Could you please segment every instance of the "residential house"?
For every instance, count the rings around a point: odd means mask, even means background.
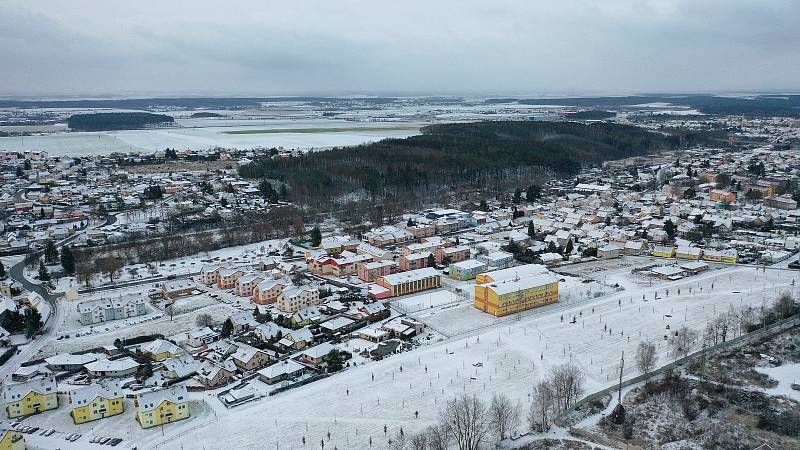
[[[254,291],[256,287],[260,283],[265,279],[263,275],[255,274],[249,274],[239,277],[236,281],[236,285],[235,292],[237,296],[245,297],[249,297],[253,296]]]
[[[237,269],[231,269],[225,268],[219,270],[219,278],[217,282],[217,287],[221,289],[231,289],[235,288],[238,279],[246,274],[245,270]]]
[[[290,319],[292,323],[296,326],[302,326],[318,322],[324,317],[320,310],[318,306],[309,306],[304,308],[303,308],[293,314]]]
[[[187,377],[197,372],[199,365],[192,355],[185,354],[177,357],[167,359],[162,362],[162,367],[161,372],[164,378],[171,379],[175,379]]]
[[[147,314],[146,301],[144,296],[139,294],[132,294],[110,299],[101,299],[79,303],[77,308],[80,315],[79,320],[83,325],[90,325],[104,322],[112,320],[118,320]]]
[[[155,340],[142,344],[137,350],[149,355],[153,360],[158,362],[163,360],[181,355],[184,353],[182,349],[173,343],[163,339],[155,339]]]
[[[270,384],[274,384],[281,381],[297,378],[307,371],[307,367],[293,360],[289,359],[274,364],[258,371],[259,379],[263,382]]]
[[[291,285],[291,282],[283,279],[265,280],[258,284],[254,290],[253,298],[253,302],[257,304],[270,304],[276,302],[278,298],[284,289]]]
[[[314,338],[313,334],[308,327],[304,327],[297,330],[291,330],[284,333],[282,338],[276,343],[283,348],[288,349],[301,349],[311,344],[314,342]]]
[[[319,291],[316,287],[309,285],[304,285],[300,286],[294,286],[284,289],[278,297],[277,304],[278,309],[285,312],[295,312],[310,305],[318,305],[320,302]]]
[[[196,286],[193,280],[189,279],[184,279],[180,280],[173,280],[165,281],[162,285],[162,292],[164,297],[172,300],[191,295],[196,290]]]
[[[215,388],[221,386],[226,385],[235,379],[235,375],[237,367],[232,359],[228,359],[223,362],[205,361],[203,363],[197,371],[197,378],[203,385],[211,388]]]
[[[124,406],[123,401],[124,395],[119,387],[115,384],[105,385],[100,383],[96,383],[85,387],[68,392],[68,399],[71,410],[70,415],[76,425],[124,413]]]
[[[149,428],[162,425],[187,418],[190,416],[188,397],[185,385],[177,385],[172,387],[145,392],[141,392],[137,394],[135,402],[136,406],[136,418],[142,428]]]
[[[671,258],[675,257],[675,247],[671,246],[654,246],[652,253],[652,256],[657,257],[667,258]]]
[[[4,430],[0,431],[0,450],[26,450],[24,435],[20,432],[9,429]]]
[[[368,322],[372,323],[390,317],[390,311],[387,305],[377,300],[376,302],[364,304],[358,310]]]
[[[642,254],[644,250],[645,246],[644,242],[640,240],[630,240],[625,242],[623,251],[625,255],[630,256],[637,256]]]
[[[435,250],[435,257],[438,264],[446,264],[460,262],[469,259],[470,255],[470,248],[466,246],[453,246],[451,247],[440,247]]]
[[[273,339],[279,336],[282,338],[291,330],[281,327],[276,324],[272,322],[266,322],[257,326],[256,326],[254,330],[254,334],[260,339],[265,342]]]
[[[408,271],[420,269],[428,267],[428,263],[429,259],[432,254],[431,252],[426,251],[424,252],[405,254],[401,255],[399,259],[399,266],[402,271]]]
[[[420,334],[425,328],[425,324],[410,318],[411,317],[400,316],[388,321],[381,325],[381,329],[389,333],[390,336],[405,339],[409,339]]]
[[[97,356],[91,353],[83,354],[78,354],[60,353],[44,359],[47,368],[54,372],[61,371],[73,371],[82,369],[84,365],[97,360]]]
[[[392,261],[380,260],[382,261],[377,261],[362,263],[357,266],[358,278],[366,282],[374,282],[377,277],[391,274],[395,272],[397,267],[396,263]]]
[[[335,348],[329,343],[325,342],[325,343],[320,344],[313,347],[307,348],[300,353],[300,360],[315,367],[321,367],[325,362],[325,357]]]
[[[240,311],[230,315],[229,317],[233,325],[233,332],[236,333],[243,331],[246,331],[254,329],[260,324],[255,318],[253,312],[249,311]]]
[[[357,273],[357,268],[358,264],[364,263],[372,261],[372,256],[367,254],[353,254],[348,252],[342,254],[341,257],[336,258],[328,256],[312,259],[309,264],[309,271],[317,275],[331,275],[339,277],[346,277]]]
[[[320,323],[320,331],[325,334],[330,335],[341,333],[347,333],[353,330],[356,323],[355,321],[347,317],[339,316],[324,322]]]
[[[220,270],[224,270],[224,267],[218,266],[204,266],[201,270],[200,278],[201,282],[208,286],[210,286],[218,283],[220,279]]]
[[[197,348],[202,347],[213,342],[219,338],[219,334],[208,327],[204,327],[200,328],[196,328],[186,333],[186,342],[190,347]]]
[[[610,243],[600,247],[597,250],[597,258],[602,259],[608,259],[621,257],[623,252],[623,247],[617,244]]]
[[[124,357],[117,359],[103,359],[86,364],[85,367],[89,374],[93,377],[101,378],[110,377],[123,377],[135,374],[139,366],[139,365],[136,361],[129,357]]]
[[[19,383],[9,383],[4,386],[3,393],[3,399],[7,415],[11,419],[18,417],[26,416],[57,408],[59,405],[57,395],[57,386],[55,376],[49,376],[42,379],[35,379]]]
[[[237,367],[243,372],[250,372],[262,368],[271,360],[277,359],[276,355],[271,354],[267,351],[261,350],[244,343],[239,343],[238,348],[231,356],[231,358]]]
[[[714,189],[709,192],[709,198],[711,201],[718,202],[734,203],[737,197],[735,192],[733,192],[722,190]]]
[[[676,258],[681,259],[687,259],[696,261],[700,259],[702,255],[702,249],[697,247],[685,246],[678,246],[675,255]]]

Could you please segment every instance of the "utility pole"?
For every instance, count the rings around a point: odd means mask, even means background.
[[[621,406],[621,398],[622,380],[624,364],[624,351],[622,351],[620,368],[619,379],[618,398],[618,402]]]

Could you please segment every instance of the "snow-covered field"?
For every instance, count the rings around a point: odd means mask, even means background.
[[[32,149],[43,150],[52,155],[72,156],[136,151],[151,152],[169,148],[201,150],[217,146],[228,148],[278,147],[306,149],[355,145],[391,137],[400,138],[417,134],[419,129],[396,130],[397,124],[316,120],[297,121],[291,120],[269,121],[253,121],[243,126],[227,127],[224,121],[217,126],[184,128],[165,128],[100,132],[81,132],[19,137],[0,137],[0,149],[11,151],[20,151]],[[293,129],[298,128],[353,128],[353,131],[286,132],[262,134],[228,134],[224,132],[242,129]],[[420,124],[409,123],[410,128]],[[375,128],[375,130],[366,130],[362,128]]]
[[[794,291],[795,271],[769,270],[764,273],[749,267],[731,267],[671,283],[621,292],[579,303],[554,305],[517,318],[493,319],[474,311],[488,327],[376,362],[353,367],[344,372],[309,385],[250,403],[230,411],[216,401],[208,402],[216,412],[218,422],[209,427],[203,420],[192,420],[165,427],[163,437],[160,429],[144,433],[136,440],[140,448],[193,448],[200,444],[206,448],[273,448],[301,448],[303,436],[310,445],[317,445],[322,438],[327,448],[366,449],[371,436],[374,448],[387,448],[383,427],[387,426],[391,437],[402,426],[406,432],[414,432],[436,421],[439,408],[453,396],[466,392],[486,398],[495,392],[504,392],[527,407],[529,387],[553,366],[571,360],[584,368],[587,378],[587,393],[612,384],[621,350],[631,355],[640,340],[656,341],[661,363],[667,361],[667,346],[664,342],[665,324],[701,329],[709,319],[731,307],[772,301],[781,291]],[[635,376],[635,369],[631,363],[625,367],[625,376]],[[577,316],[576,324],[569,324],[566,317]],[[661,300],[651,300],[657,294]]]

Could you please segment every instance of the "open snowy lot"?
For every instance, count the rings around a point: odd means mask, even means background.
[[[731,267],[678,281],[615,293],[586,302],[554,305],[519,317],[487,320],[480,311],[474,311],[474,318],[483,316],[485,321],[474,324],[476,331],[374,362],[349,368],[345,372],[311,384],[229,410],[216,401],[208,402],[216,412],[219,423],[208,427],[203,420],[192,420],[165,427],[163,437],[160,429],[143,433],[137,442],[141,448],[190,448],[200,444],[206,448],[249,447],[270,448],[279,443],[280,448],[299,448],[303,436],[310,445],[317,445],[322,438],[327,448],[352,449],[368,448],[371,436],[374,448],[388,447],[382,430],[385,424],[391,436],[402,426],[406,432],[414,432],[436,421],[439,409],[445,401],[461,393],[474,393],[485,398],[496,392],[506,393],[527,408],[529,387],[553,366],[572,360],[585,370],[587,378],[586,391],[590,392],[612,384],[621,350],[630,355],[641,340],[656,341],[661,363],[668,359],[664,337],[666,324],[701,329],[717,312],[748,304],[755,306],[772,301],[782,291],[796,292],[794,284],[796,272],[784,270],[759,270],[749,267]],[[634,365],[626,365],[625,376],[635,375]],[[192,394],[206,399],[207,394]]]

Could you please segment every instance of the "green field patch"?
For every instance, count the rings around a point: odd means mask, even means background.
[[[376,132],[391,131],[415,131],[420,129],[416,126],[396,126],[392,127],[338,127],[294,128],[259,129],[247,130],[224,131],[223,133],[233,135],[258,134],[298,133],[319,133],[358,132],[368,132],[372,131]]]

